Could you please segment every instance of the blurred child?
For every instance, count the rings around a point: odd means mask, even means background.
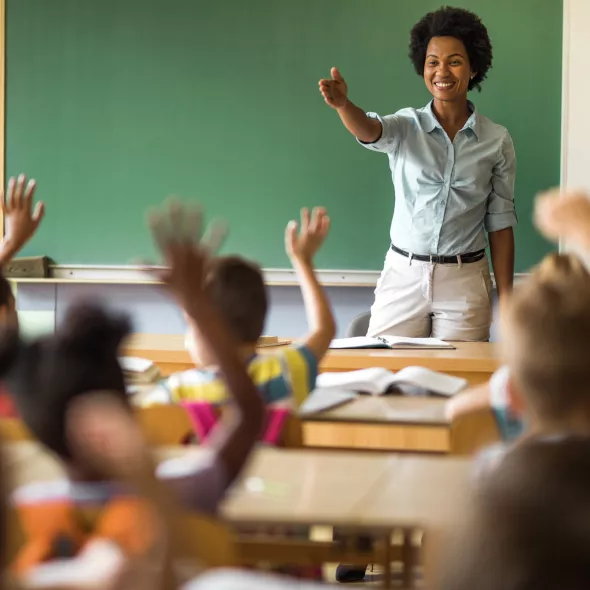
[[[576,192],[564,194],[557,189],[543,194],[536,201],[535,218],[539,228],[549,239],[557,240],[563,236],[573,248],[574,254],[550,254],[534,271],[531,280],[547,282],[566,283],[571,280],[584,280],[588,273],[590,257],[590,198],[584,193]],[[503,366],[494,375],[488,384],[476,388],[457,396],[448,402],[447,414],[450,419],[488,407],[492,409],[497,419],[500,432],[504,440],[513,440],[523,433],[524,408],[521,400],[512,394],[514,389],[510,387],[511,375],[508,366]]]
[[[513,448],[495,468],[479,481],[472,509],[464,525],[445,541],[439,570],[434,576],[438,590],[528,590],[532,589],[555,590],[590,588],[590,563],[587,552],[590,541],[590,524],[585,517],[590,510],[590,438],[565,434],[561,436],[533,438]]]
[[[0,373],[6,376],[22,419],[36,438],[64,462],[68,475],[67,481],[33,483],[16,491],[15,501],[27,540],[14,565],[14,569],[22,578],[37,565],[57,559],[88,559],[91,568],[97,543],[130,558],[149,551],[159,539],[153,511],[127,489],[105,479],[101,473],[86,462],[79,461],[66,432],[66,417],[73,403],[101,390],[115,402],[129,407],[123,376],[117,357],[119,346],[131,329],[127,319],[107,312],[100,307],[86,303],[71,307],[55,335],[27,343],[20,340],[16,330],[5,330],[0,347]],[[240,471],[258,437],[263,422],[264,410],[258,391],[245,371],[234,341],[225,328],[204,287],[209,247],[195,240],[199,233],[196,223],[186,224],[186,218],[196,219],[192,211],[179,209],[188,215],[179,220],[176,209],[158,213],[157,240],[163,252],[168,268],[158,276],[182,305],[208,346],[235,404],[235,412],[220,424],[210,438],[205,452],[162,467],[160,473],[181,497],[185,504],[198,511],[214,512],[227,487]],[[90,523],[80,518],[81,505],[94,507],[97,515]]]
[[[27,181],[26,176],[21,174],[17,179],[10,178],[6,193],[2,190],[0,194],[0,207],[3,213],[4,225],[4,235],[0,245],[0,269],[4,268],[10,261],[35,234],[43,218],[45,209],[43,202],[38,202],[33,210],[33,201],[37,183],[33,180]],[[18,316],[16,308],[16,302],[9,282],[0,273],[0,326],[11,326],[18,327]],[[8,393],[0,382],[0,417],[11,417],[15,415],[14,405]]]
[[[522,397],[517,392],[511,377],[513,372],[508,362],[495,373],[489,383],[456,396],[447,403],[447,414],[450,419],[488,407],[494,412],[502,440],[514,440],[524,433],[525,408]],[[519,286],[516,290],[523,288],[527,289],[527,293],[544,292],[553,285],[561,291],[575,290],[577,285],[590,282],[590,275],[584,266],[576,256],[568,254],[549,254],[533,272],[525,285]],[[513,328],[507,319],[501,323],[506,331],[503,338],[503,348],[509,345],[510,335]],[[504,312],[511,307],[509,301],[504,308]],[[561,310],[556,310],[557,315]],[[515,299],[520,300],[519,295]],[[510,361],[510,357],[504,356]]]
[[[215,308],[227,325],[238,345],[239,354],[250,376],[259,389],[266,404],[271,407],[290,407],[293,400],[299,406],[314,387],[319,363],[325,354],[335,334],[335,325],[329,303],[314,271],[313,258],[327,236],[329,228],[329,219],[324,209],[315,208],[311,216],[306,208],[302,210],[300,231],[294,221],[287,226],[285,238],[287,252],[296,271],[301,285],[310,331],[300,345],[281,348],[279,353],[258,355],[257,350],[258,340],[262,334],[268,307],[266,290],[261,270],[257,265],[236,256],[215,258],[208,264],[205,280],[205,288]],[[200,402],[217,406],[228,400],[226,386],[219,380],[219,373],[208,343],[204,341],[194,321],[189,316],[187,340],[193,359],[198,368],[173,375],[147,399],[147,403],[164,402]],[[183,306],[195,304],[187,299]],[[200,428],[206,435],[206,426]],[[270,442],[278,442],[275,437]]]

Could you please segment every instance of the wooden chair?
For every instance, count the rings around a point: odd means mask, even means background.
[[[17,418],[2,418],[0,421],[0,439],[5,442],[19,442],[33,439],[33,436],[29,430],[21,420]]]
[[[181,406],[173,404],[157,404],[140,408],[136,410],[136,417],[149,445],[156,447],[161,446],[171,446],[184,444],[193,436],[193,428],[190,419],[185,410]]]

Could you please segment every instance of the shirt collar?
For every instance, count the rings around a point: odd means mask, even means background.
[[[433,111],[433,100],[431,100],[422,111],[425,115],[423,119],[423,128],[427,133],[431,133],[436,128],[443,129]],[[471,112],[471,115],[468,119],[462,129],[468,128],[472,130],[479,142],[480,134],[480,120],[478,112],[474,104],[470,101],[468,101],[468,107]]]

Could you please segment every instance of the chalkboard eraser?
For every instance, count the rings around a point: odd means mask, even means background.
[[[6,278],[29,278],[33,279],[42,278],[47,278],[49,275],[49,258],[44,256],[40,257],[26,257],[14,259],[5,266],[3,270],[3,273]]]

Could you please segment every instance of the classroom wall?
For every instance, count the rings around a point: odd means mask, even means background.
[[[135,332],[150,333],[175,334],[184,332],[184,321],[177,307],[161,289],[143,285],[57,285],[21,284],[18,288],[18,307],[22,317],[24,326],[31,335],[52,328],[52,322],[59,323],[70,303],[80,297],[100,297],[115,308],[131,315]],[[266,329],[267,334],[296,337],[304,333],[307,325],[300,290],[294,287],[271,287],[270,291],[271,307]],[[355,316],[368,310],[373,300],[373,289],[358,287],[333,287],[327,289],[338,325],[338,336],[344,336],[346,328]],[[495,326],[493,326],[493,338],[497,337]]]
[[[565,0],[564,5],[563,81],[563,93],[562,106],[563,110],[562,133],[562,184],[571,188],[579,188],[590,189],[590,177],[587,172],[590,168],[590,149],[588,149],[588,141],[590,137],[590,117],[588,117],[588,100],[590,96],[590,80],[586,74],[588,53],[590,53],[590,38],[588,34],[588,26],[590,22],[590,2],[586,0]]]
[[[61,320],[68,305],[78,297],[89,295],[101,297],[117,308],[131,314],[136,332],[155,333],[182,333],[184,329],[183,319],[175,306],[162,291],[155,288],[137,285],[54,285],[20,284],[18,290],[18,306],[24,325],[30,334],[50,329]],[[587,173],[590,168],[590,150],[586,149],[590,132],[590,119],[587,115],[587,99],[590,95],[590,81],[587,77],[585,64],[590,48],[590,39],[587,35],[587,27],[590,22],[590,0],[564,0],[562,167],[562,181],[569,186],[580,186],[590,189],[590,178]],[[296,337],[304,332],[306,324],[305,315],[299,290],[293,287],[274,287],[270,289],[271,307],[265,333]],[[357,315],[369,309],[373,299],[373,289],[357,287],[352,288],[336,287],[327,289],[338,324],[338,335],[342,336],[351,320]],[[492,340],[499,337],[496,321],[492,326]]]

